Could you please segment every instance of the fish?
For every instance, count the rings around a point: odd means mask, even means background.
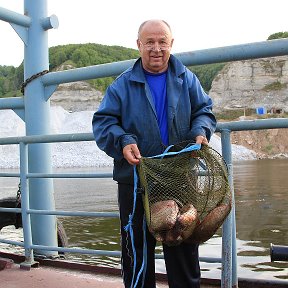
[[[186,239],[185,238],[185,242],[190,243],[203,243],[210,239],[216,232],[220,226],[221,226],[231,210],[231,202],[229,201],[230,202],[226,204],[222,204],[216,207],[208,213],[200,223],[195,228],[191,236]]]
[[[175,225],[178,213],[179,213],[179,208],[177,204],[174,200],[162,200],[164,201],[159,201],[152,204],[150,208],[151,221],[149,227],[150,232],[153,233],[165,230],[170,230]]]
[[[198,216],[197,209],[191,204],[187,204],[183,206],[180,211],[180,215],[177,218],[176,223],[183,229],[184,229],[192,225],[196,220]]]
[[[170,230],[164,231],[158,234],[156,239],[161,241],[167,245],[170,246],[174,246],[180,244],[185,239],[189,237],[192,233],[195,227],[199,222],[198,213],[195,207],[191,204],[188,204],[183,206],[180,210],[176,220],[175,224]]]
[[[177,218],[175,226],[179,226],[178,230],[179,229],[181,229],[181,236],[183,240],[187,239],[191,235],[195,228],[199,223],[200,222],[197,209],[191,204],[186,204],[188,205],[183,206],[180,212],[180,216]]]

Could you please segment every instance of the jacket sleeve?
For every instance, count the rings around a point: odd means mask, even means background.
[[[116,160],[120,160],[124,157],[122,151],[124,146],[137,143],[137,137],[134,135],[126,133],[123,129],[121,124],[122,122],[121,104],[121,100],[113,86],[109,86],[103,99],[100,105],[98,110],[94,113],[92,121],[92,127],[94,136],[98,147],[102,150],[109,156]]]
[[[199,135],[205,136],[207,139],[209,141],[216,128],[216,119],[212,111],[213,104],[211,98],[206,94],[199,81],[195,74],[191,73],[190,76],[192,77],[191,81],[192,85],[190,87],[191,115],[191,138],[194,139]]]

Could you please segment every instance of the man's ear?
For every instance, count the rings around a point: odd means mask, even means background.
[[[136,42],[137,44],[138,50],[140,50],[140,40],[138,38]]]

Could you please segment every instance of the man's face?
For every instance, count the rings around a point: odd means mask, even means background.
[[[173,43],[173,41],[170,29],[163,23],[159,21],[150,21],[145,24],[142,29],[139,35],[139,39],[137,41],[138,48],[142,59],[142,64],[144,69],[149,72],[154,73],[160,73],[166,71],[168,67],[168,63],[170,55],[170,51]]]

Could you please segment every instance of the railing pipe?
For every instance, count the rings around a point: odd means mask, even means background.
[[[27,144],[38,143],[48,143],[69,142],[93,141],[95,141],[95,139],[93,135],[93,133],[78,133],[76,134],[72,133],[70,134],[62,134],[38,135],[24,136],[12,137],[0,138],[0,145],[15,144],[19,144],[19,142],[23,142]]]
[[[214,48],[180,53],[175,53],[175,56],[185,65],[190,66],[203,64],[218,63],[240,60],[244,60],[256,58],[260,58],[287,55],[288,53],[288,39],[280,39],[276,40],[266,41],[231,46]],[[104,77],[117,76],[125,70],[133,65],[136,59],[129,60],[91,66],[63,71],[53,72],[46,74],[41,77],[44,86],[55,85],[65,83]]]
[[[228,216],[225,220],[222,226],[223,231],[222,240],[222,262],[221,279],[224,281],[221,281],[221,288],[228,288],[232,287],[232,272],[231,274],[232,268],[232,223],[233,219],[231,211]],[[230,135],[229,136],[230,131],[226,130],[222,130],[221,132],[222,154],[225,161],[227,165],[228,171],[228,180],[230,185],[232,177],[232,172],[231,157],[229,153],[230,147],[228,142]],[[232,194],[232,189],[231,192]]]
[[[115,218],[119,218],[119,213],[117,212],[97,212],[77,211],[67,211],[45,210],[41,210],[30,209],[26,211],[28,212],[26,213],[33,214],[51,215],[66,216],[71,216],[98,217],[104,217]]]
[[[111,173],[106,172],[108,173],[90,173],[92,174],[84,173],[53,173],[49,174],[41,173],[29,173],[27,174],[27,178],[112,178],[113,174],[113,173],[109,172]]]
[[[63,83],[73,82],[78,81],[99,78],[117,76],[125,70],[130,67],[135,63],[136,59],[127,60],[110,63],[95,65],[90,66],[86,67],[71,69],[63,71],[55,72],[51,72],[42,76],[41,79],[44,86],[55,85]]]
[[[258,58],[262,58],[288,55],[288,39],[281,38],[283,39],[272,40],[250,43],[235,45],[206,49],[188,52],[179,53],[175,54],[183,63],[185,65],[189,66],[206,64],[219,63],[234,61],[255,59]]]
[[[100,256],[105,256],[116,257],[120,258],[121,256],[121,251],[99,250],[80,248],[72,248],[62,247],[54,246],[56,247],[51,247],[36,245],[32,245],[32,249],[50,250],[65,253],[86,254],[90,254]],[[200,257],[200,261],[202,262],[213,263],[221,263],[221,258],[213,257],[215,258],[207,257]],[[4,239],[0,239],[0,243],[3,243],[16,246],[24,247],[24,243],[22,242]],[[155,259],[164,259],[164,255],[162,254],[155,254]]]
[[[89,254],[92,254],[102,256],[106,256],[119,257],[120,255],[120,251],[99,250],[80,248],[72,248],[53,246],[36,245],[32,245],[32,248],[35,249],[39,249],[44,251],[46,250],[57,251],[67,253]]]
[[[11,213],[11,212],[16,213],[20,213],[22,212],[21,208],[12,208],[0,207],[0,212],[4,212]]]
[[[288,118],[272,118],[268,119],[247,120],[240,121],[226,122],[218,122],[216,131],[219,132],[226,129],[231,131],[258,130],[269,129],[288,128]]]
[[[17,246],[24,247],[25,245],[25,243],[19,241],[15,241],[6,239],[0,239],[0,243],[1,243]]]
[[[101,256],[120,257],[121,257],[121,253],[120,251],[100,250],[93,250],[81,248],[74,248],[50,247],[35,245],[31,247],[45,250],[50,248],[52,250],[65,253],[92,254]],[[205,257],[201,258],[200,256],[200,260],[203,262],[214,263],[221,263],[221,258],[213,258]],[[164,259],[164,255],[162,254],[155,254],[155,259]]]
[[[24,267],[27,263],[27,265],[33,265],[34,261],[34,256],[33,251],[31,247],[33,243],[32,241],[31,220],[30,214],[26,212],[29,208],[29,189],[28,180],[26,177],[28,170],[28,147],[22,141],[20,144],[20,171],[21,193],[21,199],[22,219],[23,233],[25,253],[25,262]]]
[[[44,135],[22,136],[16,137],[12,137],[0,138],[0,145],[17,144],[20,142],[24,142],[28,144],[36,143],[44,143],[67,142],[94,141],[94,137],[92,133],[79,133],[75,134],[64,134]],[[220,132],[226,129],[232,131],[257,130],[269,129],[288,128],[288,118],[276,118],[272,119],[268,119],[248,120],[228,122],[219,122],[216,128],[216,132]]]
[[[1,110],[8,109],[23,109],[24,107],[24,98],[22,97],[11,97],[7,98],[1,98],[0,104],[0,108]]]
[[[50,250],[66,253],[88,254],[89,254],[101,256],[120,257],[121,257],[121,253],[120,251],[100,250],[96,250],[81,248],[74,248],[60,247],[54,246],[56,247],[51,247],[36,245],[32,245],[32,248],[37,249],[45,250],[52,249]],[[200,256],[200,260],[204,262],[213,263],[221,263],[221,258],[213,258],[205,257],[201,258]],[[155,259],[164,259],[164,255],[162,254],[155,254]]]
[[[0,20],[4,20],[3,21],[15,24],[25,27],[29,27],[31,23],[31,18],[25,15],[20,14],[16,12],[0,7]]]
[[[0,175],[0,177],[6,177],[19,178],[20,177],[20,173],[13,173],[1,172]]]

